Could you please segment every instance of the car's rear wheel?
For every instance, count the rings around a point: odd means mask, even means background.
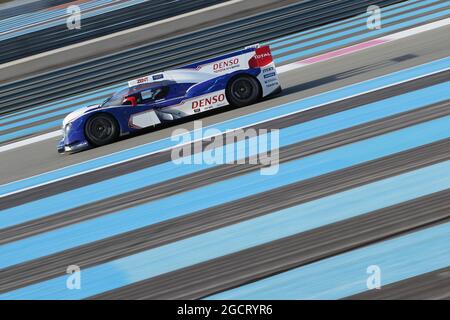
[[[118,137],[119,129],[116,121],[111,115],[105,114],[100,113],[90,117],[86,123],[85,128],[85,134],[88,141],[94,146],[99,146],[108,144],[114,141]]]
[[[261,89],[259,84],[257,80],[250,76],[245,75],[241,75],[232,79],[229,83],[226,90],[226,94],[228,102],[233,106],[240,107],[250,105],[257,102],[261,96]]]

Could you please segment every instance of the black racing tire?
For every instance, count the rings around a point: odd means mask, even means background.
[[[94,115],[88,119],[85,125],[85,135],[90,144],[94,146],[100,146],[108,144],[116,140],[119,134],[119,128],[116,120],[110,115],[106,113],[99,113]]]
[[[239,107],[250,105],[256,103],[260,99],[262,94],[260,85],[258,81],[254,78],[250,76],[246,75],[240,75],[231,79],[228,84],[226,90],[226,96],[228,101],[232,106]]]

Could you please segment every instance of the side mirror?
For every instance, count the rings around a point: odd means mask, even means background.
[[[137,101],[136,97],[132,96],[128,96],[130,97],[127,97],[123,100],[122,105],[126,105],[137,106]]]

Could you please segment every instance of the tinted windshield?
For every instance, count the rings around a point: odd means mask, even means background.
[[[110,97],[105,100],[102,105],[102,107],[111,106],[117,106],[121,105],[125,97],[127,97],[129,94],[130,88],[125,88],[115,93]]]
[[[162,82],[142,84],[137,86],[124,88],[118,91],[104,101],[101,106],[103,107],[114,106],[118,106],[122,105],[124,98],[132,95],[136,95],[138,103],[147,103],[152,101],[152,100],[164,98],[168,91],[168,84],[173,83],[168,81],[160,81]],[[142,93],[142,98],[140,97]]]

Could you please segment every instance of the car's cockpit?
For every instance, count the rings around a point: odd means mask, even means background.
[[[132,87],[128,87],[120,90],[107,99],[102,103],[101,107],[120,106],[129,106],[146,105],[157,102],[163,100],[168,96],[170,89],[170,85],[176,83],[171,81],[160,81],[158,82],[141,84]]]

